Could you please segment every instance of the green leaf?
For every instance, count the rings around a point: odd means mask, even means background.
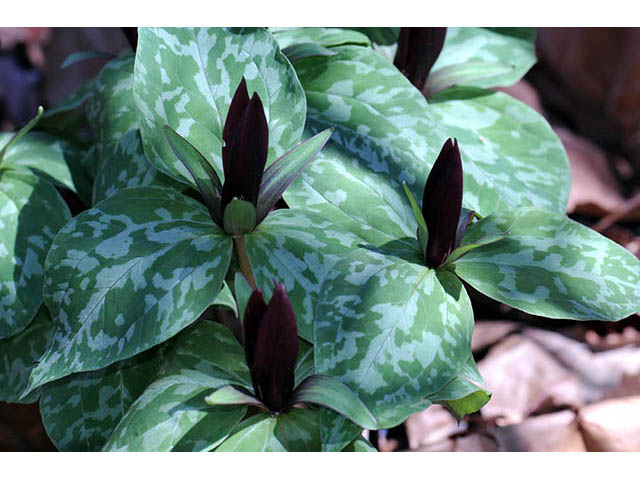
[[[640,283],[640,261],[627,250],[588,228],[569,219],[564,215],[540,210],[523,208],[510,213],[497,213],[484,220],[494,223],[496,229],[509,229],[509,234],[502,240],[474,249],[455,263],[455,273],[485,295],[529,313],[552,318],[615,321],[640,311],[640,298],[638,287]]]
[[[309,139],[295,146],[295,147],[278,159],[265,170],[261,181],[258,199],[257,214],[257,222],[260,223],[275,205],[287,188],[313,159],[324,146],[327,142],[333,132],[333,128],[329,128]]]
[[[362,428],[347,419],[347,418],[336,412],[327,408],[320,407],[321,433],[321,443],[322,451],[327,452],[337,452],[341,451],[358,437],[362,434]]]
[[[148,349],[170,338],[197,319],[211,303],[219,292],[231,258],[232,242],[210,219],[203,205],[172,190],[156,187],[123,190],[73,219],[59,233],[47,256],[44,298],[53,319],[55,330],[53,342],[32,375],[31,388],[73,373],[102,368]]]
[[[119,362],[104,369],[72,375],[48,384],[42,388],[42,397],[40,403],[40,411],[47,434],[60,451],[97,451],[102,448],[120,420],[127,412],[132,403],[140,396],[156,374],[163,358],[161,349],[155,349],[128,360]]]
[[[449,27],[443,49],[430,73],[426,89],[428,98],[454,85],[464,85],[482,87],[510,86],[521,79],[536,61],[535,48],[535,30],[531,29],[523,36],[523,29],[504,29],[494,30],[482,28],[461,28]]]
[[[0,380],[0,401],[11,403],[32,403],[38,400],[41,391],[37,390],[25,398],[20,398],[27,385],[30,373],[33,368],[48,346],[52,335],[52,324],[46,308],[40,308],[35,318],[26,329],[11,338],[0,340]]]
[[[128,188],[143,186],[166,186],[178,189],[184,185],[179,187],[173,179],[161,173],[148,162],[144,154],[139,130],[135,129],[125,133],[118,142],[112,145],[111,153],[97,168],[93,190],[92,201],[93,206],[100,201],[110,197],[119,191]]]
[[[227,385],[213,392],[205,398],[205,402],[210,405],[250,405],[263,406],[262,402],[256,398],[241,391],[231,385]]]
[[[333,47],[343,45],[359,45],[369,47],[370,42],[366,35],[350,29],[332,28],[320,28],[316,27],[306,28],[295,27],[291,28],[283,27],[278,28],[270,28],[271,32],[282,50],[294,45],[305,44],[315,44],[324,47]]]
[[[202,321],[180,334],[176,341],[176,346],[155,380],[134,403],[118,425],[105,446],[105,451],[168,451],[172,450],[189,451],[207,451],[216,447],[226,438],[246,413],[246,406],[209,406],[204,399],[208,393],[230,383],[238,384],[250,388],[251,383],[242,348],[227,328],[212,322]]]
[[[430,110],[447,136],[456,137],[459,143],[463,162],[464,182],[464,203],[484,216],[507,206],[513,208],[530,206],[561,213],[566,211],[570,187],[570,170],[567,155],[560,140],[544,118],[534,110],[505,93],[483,90],[453,89],[430,103]]]
[[[314,373],[314,364],[313,345],[302,339],[299,344],[299,352],[294,374],[295,378],[294,389],[298,387],[299,384]]]
[[[418,243],[419,243],[421,252],[426,252],[426,248],[428,241],[428,232],[425,220],[420,207],[419,207],[414,195],[407,186],[405,182],[402,184],[408,199],[411,206],[414,217],[418,226],[417,231]]]
[[[245,309],[248,301],[253,291],[251,287],[247,281],[242,273],[239,272],[235,274],[234,281],[234,289],[236,302],[238,306],[238,310],[237,314],[239,319],[243,322]]]
[[[314,375],[309,377],[298,386],[295,392],[295,402],[311,403],[321,405],[331,409],[345,416],[350,420],[363,428],[372,429],[377,429],[377,425],[376,420],[368,409],[349,387],[335,379],[324,375]]]
[[[109,53],[97,51],[79,51],[71,54],[64,60],[60,66],[60,69],[64,69],[69,67],[75,64],[83,61],[89,59],[101,59],[112,60],[114,57],[114,55]]]
[[[350,29],[358,31],[368,36],[372,43],[383,46],[388,46],[397,43],[400,27],[350,27]]]
[[[306,107],[303,92],[291,64],[280,51],[276,42],[266,30],[254,28],[239,29],[235,28],[140,28],[139,33],[134,80],[134,96],[140,119],[144,149],[150,162],[157,168],[183,183],[193,184],[191,176],[171,152],[164,138],[161,127],[166,124],[190,142],[221,173],[222,130],[233,94],[244,74],[250,94],[256,91],[263,102],[269,125],[269,150],[268,163],[283,154],[298,142],[303,129]]]
[[[294,44],[282,49],[283,54],[288,58],[291,63],[293,63],[302,59],[315,56],[331,56],[336,55],[336,52],[317,44],[311,43],[302,43],[298,44]]]
[[[263,413],[250,417],[239,424],[229,438],[222,443],[216,450],[218,452],[237,452],[235,451],[248,452],[284,451],[284,447],[275,439],[274,430],[277,421],[276,417]]]
[[[64,140],[42,132],[32,132],[13,143],[7,150],[1,168],[14,168],[22,171],[34,173],[50,182],[61,186],[78,193],[83,201],[87,202],[91,187],[90,180],[82,161],[84,153],[80,148]],[[0,146],[9,140],[10,135],[0,133]]]
[[[256,226],[256,209],[252,203],[234,198],[225,208],[223,217],[224,229],[225,232],[230,235],[243,235],[252,232]]]
[[[0,171],[0,340],[17,334],[23,330],[31,323],[42,303],[42,294],[45,258],[56,233],[72,217],[64,201],[51,184],[32,174],[8,168],[4,163]]]
[[[231,290],[226,282],[223,281],[222,288],[213,302],[211,306],[221,307],[232,311],[237,317],[238,313],[238,308],[235,299]]]
[[[377,452],[377,449],[367,440],[363,438],[358,438],[341,451],[348,452]]]
[[[213,168],[200,153],[186,140],[169,127],[165,125],[164,129],[166,139],[171,149],[175,155],[189,172],[199,191],[213,219],[218,225],[222,225],[221,199],[222,195],[222,184],[217,174]]]
[[[426,397],[442,388],[459,372],[470,353],[470,342],[473,325],[473,314],[468,296],[459,280],[449,272],[437,272],[403,258],[382,254],[359,248],[334,267],[334,274],[327,277],[322,286],[324,295],[318,303],[314,327],[316,372],[337,378],[350,387],[373,413],[381,429],[391,427],[405,420]]]
[[[320,413],[317,409],[301,408],[294,408],[287,412],[277,415],[277,424],[274,430],[278,442],[285,447],[286,451],[293,452],[317,452],[321,451]]]
[[[319,216],[302,211],[282,209],[271,213],[254,231],[244,237],[248,255],[258,288],[264,292],[266,298],[270,298],[273,292],[273,279],[283,282],[297,319],[299,336],[308,341],[313,342],[313,326],[315,306],[322,293],[321,284],[324,278],[332,269],[335,263],[354,248],[357,244],[357,238],[335,226],[329,221]]]

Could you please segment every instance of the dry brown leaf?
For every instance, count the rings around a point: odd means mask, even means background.
[[[545,115],[538,92],[535,89],[527,80],[521,80],[513,85],[506,87],[496,87],[494,90],[503,92],[528,105],[542,115]]]
[[[640,451],[640,396],[609,400],[583,407],[578,414],[578,421],[582,430],[585,443],[589,451]]]
[[[434,405],[426,410],[413,415],[407,419],[405,426],[410,449],[416,449],[422,445],[435,444],[457,433],[464,432],[467,428],[466,421],[459,424],[446,408],[440,405]]]
[[[585,445],[578,426],[575,413],[569,410],[564,410],[559,412],[531,417],[519,424],[503,427],[493,427],[491,431],[502,451],[515,451],[522,452],[526,451],[549,452],[573,452],[586,451]]]
[[[471,344],[472,351],[475,352],[482,350],[498,342],[511,333],[521,328],[519,323],[507,321],[477,321],[474,327]]]

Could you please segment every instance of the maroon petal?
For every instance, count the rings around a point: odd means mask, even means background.
[[[237,128],[241,118],[249,102],[249,97],[245,79],[243,75],[240,83],[235,92],[231,102],[224,126],[223,133],[223,137],[224,145],[222,149],[223,166],[223,170],[225,177],[229,176],[229,162],[232,142]]]
[[[243,323],[244,335],[244,345],[246,361],[251,372],[253,370],[254,360],[254,352],[259,328],[262,322],[265,313],[267,309],[267,305],[264,300],[263,293],[259,290],[254,290],[249,299],[245,308]]]
[[[235,131],[228,160],[228,166],[225,175],[225,180],[222,191],[222,211],[233,198],[238,198],[249,202],[257,206],[258,195],[268,151],[268,126],[264,112],[263,105],[258,95],[254,93],[241,118]]]
[[[443,47],[446,34],[446,27],[403,27],[400,31],[394,64],[421,92],[424,88],[429,72],[437,59]]]
[[[457,141],[453,142],[449,139],[445,143],[427,179],[423,196],[422,211],[428,231],[428,240],[425,254],[426,264],[431,268],[436,268],[442,264],[454,248],[457,227],[461,212],[462,200],[462,164]]]
[[[297,359],[299,343],[295,316],[282,282],[275,289],[259,328],[253,356],[253,363],[252,380],[256,394],[271,411],[276,412],[282,411],[288,405],[293,393],[295,364]]]

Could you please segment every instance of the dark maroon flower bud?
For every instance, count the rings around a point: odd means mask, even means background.
[[[223,130],[223,140],[225,145],[222,150],[224,177],[221,205],[222,213],[233,198],[247,201],[257,207],[258,195],[267,158],[269,137],[268,126],[262,102],[256,92],[249,101],[246,83],[244,76],[232,99]]]
[[[397,49],[394,61],[394,65],[422,92],[425,85],[430,71],[438,57],[443,47],[446,34],[446,27],[403,27],[400,31]]]
[[[425,187],[422,203],[422,213],[427,227],[428,239],[425,254],[426,265],[432,268],[437,268],[444,262],[455,247],[457,230],[461,213],[463,184],[461,158],[457,140],[448,139],[445,143],[429,174]]]
[[[256,397],[262,401],[273,413],[285,410],[290,406],[294,385],[294,373],[299,344],[296,319],[292,307],[285,290],[284,285],[281,283],[276,286],[268,305],[265,302],[261,291],[255,289],[247,304],[244,316],[244,337],[245,353]]]

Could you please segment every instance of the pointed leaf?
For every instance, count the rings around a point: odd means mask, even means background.
[[[222,443],[216,450],[218,452],[233,452],[237,451],[246,452],[256,452],[273,451],[273,445],[280,445],[279,452],[285,449],[277,442],[273,444],[274,434],[274,430],[277,421],[275,417],[263,413],[250,417],[239,424],[229,438]]]
[[[223,282],[222,288],[213,302],[211,306],[222,307],[232,311],[238,317],[238,308],[235,299],[231,290],[226,282]]]
[[[166,138],[172,151],[190,173],[196,185],[213,220],[220,226],[222,225],[222,212],[221,207],[222,185],[218,176],[211,164],[207,162],[200,152],[193,147],[189,142],[178,134],[172,129],[165,125],[164,129]]]
[[[369,47],[371,43],[367,36],[352,29],[307,27],[275,27],[270,30],[282,50],[294,45],[309,43],[325,47],[332,47],[342,45],[359,45]]]
[[[75,64],[83,61],[89,59],[103,59],[110,60],[114,59],[114,55],[110,53],[97,51],[79,51],[68,55],[62,63],[59,68],[64,69],[69,67]]]
[[[219,173],[223,171],[222,165],[223,127],[233,95],[243,76],[247,79],[248,91],[257,93],[264,102],[270,130],[268,164],[298,143],[303,128],[306,111],[305,97],[294,70],[270,33],[260,28],[139,28],[134,84],[135,105],[139,112],[144,149],[150,162],[157,168],[182,183],[193,184],[190,175],[169,149],[159,126],[168,125],[197,148]]]
[[[170,338],[197,319],[219,292],[231,258],[233,242],[211,220],[203,205],[170,189],[154,187],[123,190],[76,217],[61,230],[47,257],[44,298],[53,319],[55,331],[52,344],[32,374],[31,387],[74,373],[102,368],[148,349]]]
[[[282,49],[283,54],[293,63],[302,59],[315,56],[332,56],[338,54],[323,46],[313,43],[300,43],[290,45],[287,47]]]
[[[369,441],[364,438],[360,437],[347,446],[341,451],[348,452],[357,452],[361,453],[366,452],[379,452]]]
[[[4,164],[0,171],[0,339],[7,338],[17,334],[23,330],[31,323],[42,303],[42,294],[45,258],[56,234],[71,217],[66,204],[53,185],[32,174],[6,168]]]
[[[0,371],[0,402],[15,403],[34,403],[40,396],[41,391],[37,390],[25,398],[20,397],[27,387],[29,376],[31,371],[47,348],[52,335],[52,324],[47,310],[41,307],[35,318],[27,328],[18,334],[6,339],[0,340],[0,363],[3,367]]]
[[[210,405],[250,405],[263,406],[262,402],[256,398],[243,392],[232,386],[228,385],[217,390],[206,397],[205,398],[205,402]]]
[[[522,208],[510,213],[498,213],[485,218],[486,223],[493,222],[497,230],[508,230],[509,234],[502,240],[474,249],[455,263],[455,271],[463,279],[485,295],[532,314],[553,318],[614,321],[640,311],[640,261],[627,250],[588,228],[569,219],[564,215],[533,209]]]
[[[288,187],[324,146],[333,132],[333,127],[323,131],[311,138],[299,144],[274,162],[264,173],[260,187],[257,209],[257,223],[259,224],[267,215]]]
[[[229,235],[243,235],[252,232],[256,226],[256,210],[253,204],[247,201],[234,198],[224,209],[223,224],[225,233]]]
[[[168,451],[173,450],[208,451],[220,444],[229,434],[246,413],[246,406],[208,406],[203,398],[213,390],[232,383],[250,388],[249,376],[241,347],[227,328],[212,322],[201,322],[184,331],[176,340],[176,347],[155,380],[134,403],[116,428],[103,450],[110,451]]]
[[[289,452],[317,452],[321,451],[320,411],[316,409],[302,408],[294,408],[287,412],[277,415],[277,422],[274,432],[277,439],[282,446]]]
[[[309,377],[296,389],[295,396],[295,402],[303,402],[321,405],[331,409],[345,416],[363,428],[374,429],[378,428],[376,420],[369,410],[349,387],[335,379],[324,375],[314,375]]]
[[[1,164],[7,151],[12,145],[34,128],[43,116],[44,110],[42,106],[39,106],[35,117],[31,119],[28,123],[21,128],[4,144],[0,150],[0,162]]]
[[[403,182],[403,187],[408,199],[411,206],[414,217],[418,226],[417,231],[418,241],[420,248],[420,252],[426,252],[426,248],[428,241],[428,232],[424,217],[415,197],[409,188],[406,183]]]

